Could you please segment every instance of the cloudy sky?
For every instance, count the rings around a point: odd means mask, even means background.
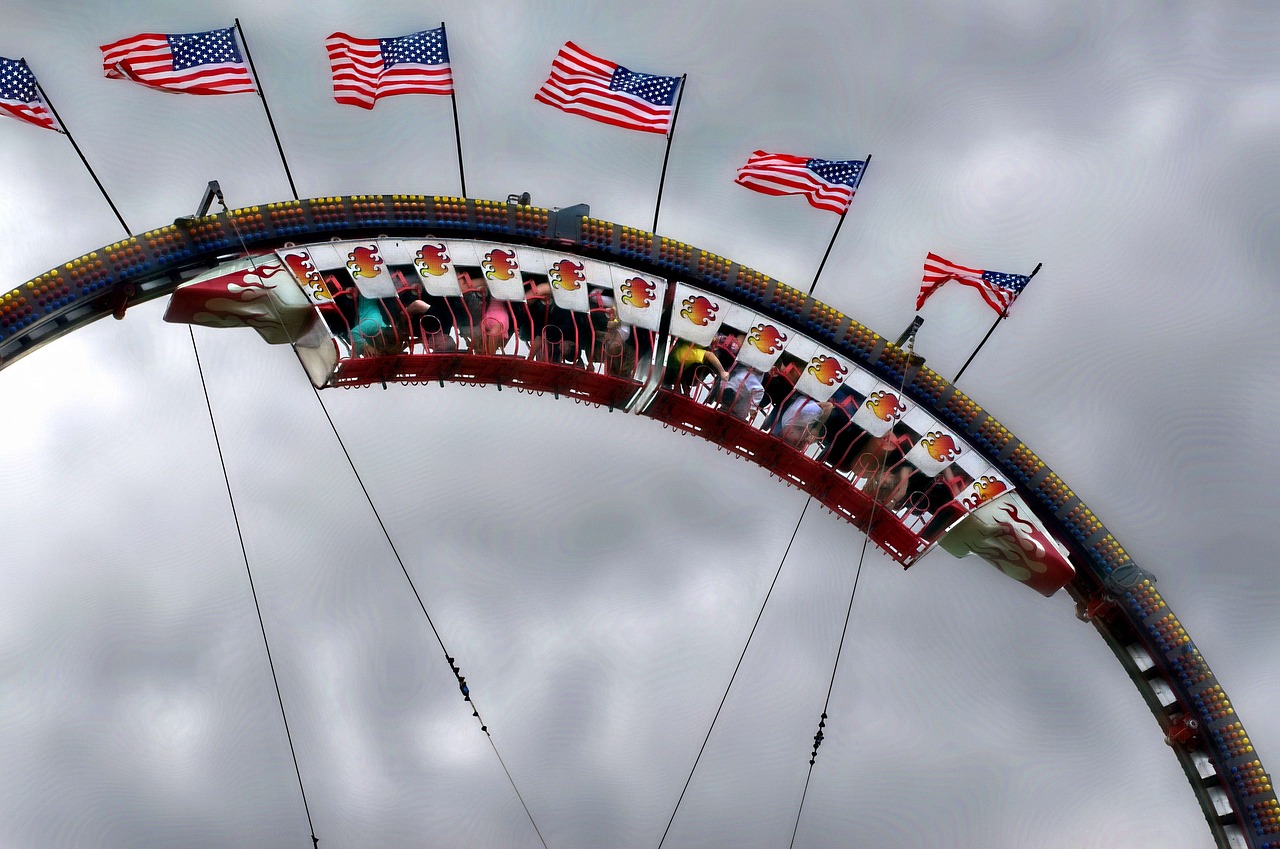
[[[1280,756],[1273,488],[1280,476],[1276,181],[1280,176],[1280,14],[1271,3],[1055,4],[993,0],[963,4],[439,2],[91,3],[80,0],[1,0],[0,56],[25,57],[136,232],[192,211],[207,180],[217,178],[233,206],[287,199],[290,191],[255,97],[181,98],[102,78],[98,45],[144,31],[187,32],[243,23],[301,195],[459,191],[449,104],[442,98],[396,98],[368,112],[332,102],[322,41],[334,29],[376,38],[448,23],[470,195],[492,199],[527,190],[541,206],[590,202],[593,215],[638,227],[650,225],[663,141],[553,111],[531,99],[564,39],[639,71],[687,75],[659,230],[807,289],[836,218],[733,185],[733,173],[754,148],[836,159],[875,155],[817,294],[888,337],[909,323],[924,254],[1009,272],[1045,267],[960,384],[1061,474],[1150,572],[1228,691],[1265,763]],[[656,846],[806,498],[753,467],[636,417],[493,389],[397,387],[322,394],[549,847]],[[308,832],[185,327],[163,324],[158,301],[76,333],[0,372],[0,753],[0,847],[309,846]],[[1092,628],[1077,621],[1065,594],[1047,601],[984,565],[937,552],[906,574],[881,554],[868,555],[796,846],[1209,847],[1205,822],[1149,711]],[[540,845],[492,750],[475,724],[293,356],[246,331],[196,331],[316,833],[324,845]],[[810,509],[665,846],[781,846],[789,842],[862,539],[851,527]],[[0,263],[3,290],[123,235],[64,138],[5,120]],[[917,348],[942,375],[953,376],[993,318],[973,292],[956,287],[929,302]]]

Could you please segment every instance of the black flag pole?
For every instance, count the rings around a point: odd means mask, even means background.
[[[820,263],[808,294],[812,295],[815,291],[818,280],[825,266],[825,264],[832,250],[848,211],[848,206],[841,214],[836,227],[826,250]],[[865,175],[866,170],[872,157],[869,153],[864,161],[862,172],[858,177],[858,186]]]
[[[657,196],[652,232],[657,232],[659,214],[663,188],[667,171],[668,163],[675,126],[686,80],[687,74],[681,76],[681,80],[672,115],[671,124],[668,131],[666,150],[664,156]]]
[[[133,235],[131,230],[83,153],[59,115],[57,111],[38,81],[35,81],[36,86],[41,98],[52,114],[60,127],[59,131],[67,137],[73,148],[121,225],[129,236]],[[25,65],[25,60],[22,58],[21,62]]]
[[[830,241],[819,265],[808,294],[812,295],[815,291],[818,280],[825,266],[825,264],[832,250],[848,211],[847,208],[840,214],[837,224]]]
[[[456,99],[456,86],[452,78],[452,62],[450,58],[450,94],[455,132],[455,136],[462,197],[467,197],[467,193],[465,181],[465,174],[463,164],[463,155],[460,134],[457,104]],[[445,47],[445,53],[448,57],[447,34],[443,20],[441,24],[442,37]]]
[[[263,87],[256,71],[243,29],[238,18],[235,18],[235,26],[245,50],[245,56],[253,76],[256,90],[262,102],[264,109],[292,193],[295,200],[299,199],[299,195],[286,159],[280,139],[269,108]]]
[[[1000,314],[976,348],[950,383],[954,384],[958,381],[978,353],[986,343],[1002,320],[1006,318],[1012,305],[1012,301]],[[1028,277],[1028,283],[1038,272],[1041,268],[1043,263],[1038,263],[1031,273]]]

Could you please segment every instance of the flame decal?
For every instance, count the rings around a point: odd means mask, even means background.
[[[628,279],[619,286],[622,302],[638,309],[644,309],[650,306],[656,298],[656,287],[649,281],[639,277],[634,277]]]
[[[276,327],[280,324],[276,309],[268,302],[269,292],[277,287],[278,283],[265,281],[286,270],[283,265],[273,264],[245,269],[177,289],[174,294],[165,320],[216,327]]]
[[[878,390],[871,393],[867,398],[866,405],[876,417],[885,422],[893,422],[902,416],[905,411],[904,405],[896,395],[883,390]]]
[[[956,459],[962,451],[950,435],[939,431],[931,431],[922,436],[921,441],[928,453],[938,463],[948,463]]]
[[[781,351],[788,338],[774,326],[761,323],[754,326],[750,331],[747,342],[764,354],[771,355]]]
[[[518,266],[514,252],[495,248],[486,253],[481,265],[483,271],[486,278],[492,280],[504,281],[514,279],[518,270]]]
[[[358,246],[349,253],[346,267],[354,278],[372,279],[378,277],[381,271],[382,259],[376,246]]]
[[[693,295],[685,298],[682,302],[681,317],[699,326],[707,327],[715,318],[720,306],[701,295]]]
[[[442,277],[448,272],[451,260],[446,247],[443,243],[425,243],[414,255],[413,263],[420,277]]]
[[[584,264],[567,259],[562,259],[549,266],[547,274],[549,282],[553,287],[566,291],[578,291],[585,282]]]
[[[313,301],[318,300],[332,300],[332,294],[326,282],[307,253],[288,253],[282,258],[286,266]]]
[[[987,539],[986,543],[973,549],[975,553],[991,562],[1012,578],[1027,583],[1034,573],[1045,575],[1051,565],[1057,566],[1061,559],[1049,540],[1033,523],[1021,515],[1016,505],[1006,504],[998,508],[1005,518],[996,520],[997,533]]]
[[[988,501],[1008,490],[1007,484],[994,477],[983,475],[972,483],[972,495],[962,499],[962,505],[971,510]]]
[[[840,384],[848,373],[848,369],[840,364],[835,358],[822,354],[813,357],[806,368],[806,372],[813,376],[817,381],[827,386],[835,386]],[[885,417],[886,422],[891,420]]]
[[[274,263],[244,270],[206,282],[225,287],[225,293],[244,301],[251,301],[265,296],[266,292],[276,288],[276,283],[267,284],[264,279],[273,277],[285,269]]]

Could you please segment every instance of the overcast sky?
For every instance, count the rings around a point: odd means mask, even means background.
[[[685,3],[135,2],[1,0],[0,56],[26,58],[136,233],[192,212],[208,179],[218,178],[232,206],[286,200],[290,193],[256,97],[174,97],[102,77],[98,45],[144,31],[191,32],[242,22],[301,195],[459,191],[448,100],[395,97],[370,112],[333,103],[322,39],[334,30],[378,38],[448,24],[470,195],[492,199],[527,190],[541,206],[589,202],[594,217],[649,227],[663,140],[565,115],[531,98],[565,39],[638,71],[687,75],[659,230],[807,289],[836,220],[795,198],[770,198],[733,185],[734,171],[754,148],[834,159],[874,157],[818,288],[818,296],[891,338],[909,323],[925,253],[1000,272],[1044,267],[960,384],[1061,474],[1150,572],[1227,690],[1265,764],[1280,757],[1273,487],[1280,476],[1277,314],[1280,14],[1271,3]],[[494,389],[397,387],[321,393],[550,847],[656,846],[806,498],[756,468],[640,418]],[[309,838],[185,327],[162,323],[160,301],[75,333],[0,372],[0,753],[0,847],[309,846]],[[868,555],[796,846],[1210,847],[1205,821],[1152,716],[1094,629],[1077,621],[1065,593],[1047,601],[980,562],[936,552],[910,571]],[[537,838],[455,683],[292,355],[246,331],[195,330],[321,846],[537,846]],[[783,846],[789,841],[862,539],[852,527],[810,509],[666,846]],[[0,290],[124,235],[64,138],[16,121],[2,122]],[[916,350],[952,377],[994,318],[974,292],[955,286],[930,300]]]

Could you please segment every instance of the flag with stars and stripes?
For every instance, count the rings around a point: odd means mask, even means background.
[[[920,310],[928,297],[948,280],[955,280],[963,284],[977,289],[989,306],[1003,315],[1030,280],[1030,276],[971,269],[951,263],[935,254],[928,253],[924,267],[923,283],[916,304],[916,309]]]
[[[637,73],[619,65],[591,54],[571,42],[566,42],[553,61],[549,78],[535,94],[535,99],[567,112],[628,129],[665,134],[671,129],[677,90],[681,83],[681,77]]]
[[[802,194],[816,208],[841,214],[847,210],[862,177],[866,162],[858,160],[832,161],[785,154],[775,154],[757,150],[739,170],[735,182],[748,188],[770,195]]]
[[[0,110],[12,116],[40,127],[60,131],[60,127],[38,91],[34,74],[23,59],[16,60],[0,57]]]
[[[256,92],[256,86],[238,45],[234,26],[223,29],[185,34],[142,34],[102,46],[104,74],[107,78],[132,80],[146,86],[170,92],[203,95],[213,95]]]
[[[436,28],[398,37],[370,39],[354,38],[342,32],[333,33],[325,41],[331,65],[335,101],[371,110],[379,97],[406,94],[450,95],[454,92],[445,33],[442,26]]]

